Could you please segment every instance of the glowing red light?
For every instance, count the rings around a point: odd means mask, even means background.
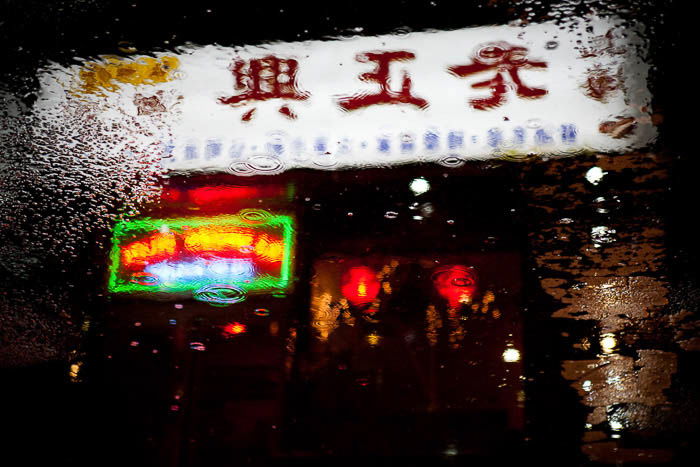
[[[380,284],[375,271],[365,266],[351,267],[344,275],[342,280],[341,291],[345,298],[352,304],[356,306],[371,303],[377,297],[380,288]]]
[[[224,185],[222,186],[207,186],[181,190],[176,188],[168,188],[162,192],[161,198],[165,201],[172,202],[188,202],[203,208],[219,208],[236,201],[260,198],[272,198],[284,196],[286,192],[286,187],[282,185],[247,186],[237,185]]]
[[[161,197],[162,200],[172,202],[176,202],[180,200],[182,196],[182,192],[178,189],[174,188],[167,188],[163,190]]]
[[[230,337],[244,333],[247,331],[246,325],[238,322],[232,322],[234,323],[229,323],[223,326],[223,332],[224,336]]]
[[[243,186],[226,186],[222,187],[202,187],[193,189],[188,192],[190,201],[199,206],[224,203],[237,200],[260,197],[259,189],[255,187]]]
[[[432,276],[434,285],[436,290],[448,303],[449,307],[456,307],[461,304],[470,303],[477,290],[477,276],[474,268],[461,265],[453,265],[451,266],[444,266],[437,269]]]

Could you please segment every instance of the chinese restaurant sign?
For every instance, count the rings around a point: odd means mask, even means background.
[[[657,134],[650,120],[650,95],[647,85],[648,64],[643,61],[644,45],[636,31],[612,19],[593,18],[578,25],[536,24],[524,26],[493,26],[467,29],[240,47],[190,46],[177,49],[175,53],[128,59],[109,58],[69,68],[56,68],[43,76],[44,96],[36,110],[56,108],[58,101],[88,103],[105,119],[126,114],[136,119],[161,118],[167,125],[158,137],[165,167],[173,171],[204,170],[242,174],[275,173],[294,167],[326,168],[375,166],[420,161],[440,162],[449,165],[468,159],[538,154],[568,154],[583,151],[619,151],[642,147],[652,142]]]
[[[112,246],[109,285],[109,292],[136,293],[150,295],[192,295],[196,299],[224,305],[244,299],[247,294],[262,293],[282,293],[287,290],[291,277],[293,238],[293,221],[291,217],[254,209],[246,209],[234,215],[169,219],[141,219],[121,222],[114,229]]]

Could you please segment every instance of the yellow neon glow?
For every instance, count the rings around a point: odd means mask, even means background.
[[[136,264],[142,264],[147,260],[155,256],[162,255],[170,255],[174,254],[176,246],[175,234],[169,232],[164,233],[156,233],[143,240],[134,242],[125,246],[122,251],[122,264],[127,267]]]
[[[189,231],[185,234],[184,243],[185,248],[190,251],[195,252],[238,250],[245,247],[250,247],[252,252],[255,236],[255,232],[251,229],[235,226],[217,225],[196,228]]]
[[[284,246],[282,242],[273,240],[265,234],[260,235],[260,236],[255,244],[255,251],[258,256],[270,262],[277,262],[282,260],[284,252]]]

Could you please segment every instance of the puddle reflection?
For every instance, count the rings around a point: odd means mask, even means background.
[[[317,429],[323,418],[329,433],[318,432],[318,443],[328,446],[340,455],[400,452],[404,455],[436,453],[440,442],[450,441],[448,449],[454,456],[483,449],[480,443],[503,439],[523,428],[524,389],[521,357],[522,321],[518,300],[519,280],[517,254],[500,252],[490,254],[466,253],[460,258],[447,255],[440,257],[353,257],[334,255],[315,261],[312,287],[311,312],[314,341],[307,356],[302,356],[302,373],[311,382],[313,403],[301,417],[309,429]],[[394,434],[385,435],[380,444],[352,431],[364,424],[391,425]],[[428,435],[420,425],[436,423],[451,420]],[[465,422],[474,418],[490,420],[484,425]],[[401,429],[394,426],[396,416],[401,419]],[[355,440],[350,445],[342,440],[350,437]],[[507,291],[499,297],[492,290]]]
[[[473,459],[543,454],[604,464],[639,462],[658,464],[672,462],[699,419],[686,409],[697,401],[683,368],[693,341],[693,314],[684,309],[668,311],[673,288],[668,279],[664,223],[647,212],[663,193],[664,170],[646,156],[597,156],[577,161],[524,161],[525,177],[539,177],[537,183],[523,184],[516,204],[507,185],[489,180],[487,175],[382,177],[377,194],[352,184],[331,185],[300,176],[292,183],[233,185],[207,177],[173,180],[161,203],[144,217],[116,225],[108,307],[84,319],[82,333],[97,342],[72,354],[64,376],[72,386],[90,388],[95,398],[114,401],[103,417],[112,424],[110,440],[146,453],[164,464],[198,465],[246,459],[263,464],[410,456],[420,459]],[[619,189],[629,180],[637,181],[633,195]],[[529,235],[513,227],[518,221]]]

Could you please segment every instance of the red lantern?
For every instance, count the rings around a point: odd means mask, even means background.
[[[341,291],[344,296],[351,304],[356,306],[363,305],[373,302],[379,293],[380,285],[376,272],[370,268],[365,266],[351,267],[343,276],[341,286]]]
[[[432,278],[436,290],[448,303],[449,307],[456,307],[461,304],[470,303],[477,290],[477,276],[476,271],[473,267],[469,267],[462,265],[450,265],[438,268],[433,274]]]

